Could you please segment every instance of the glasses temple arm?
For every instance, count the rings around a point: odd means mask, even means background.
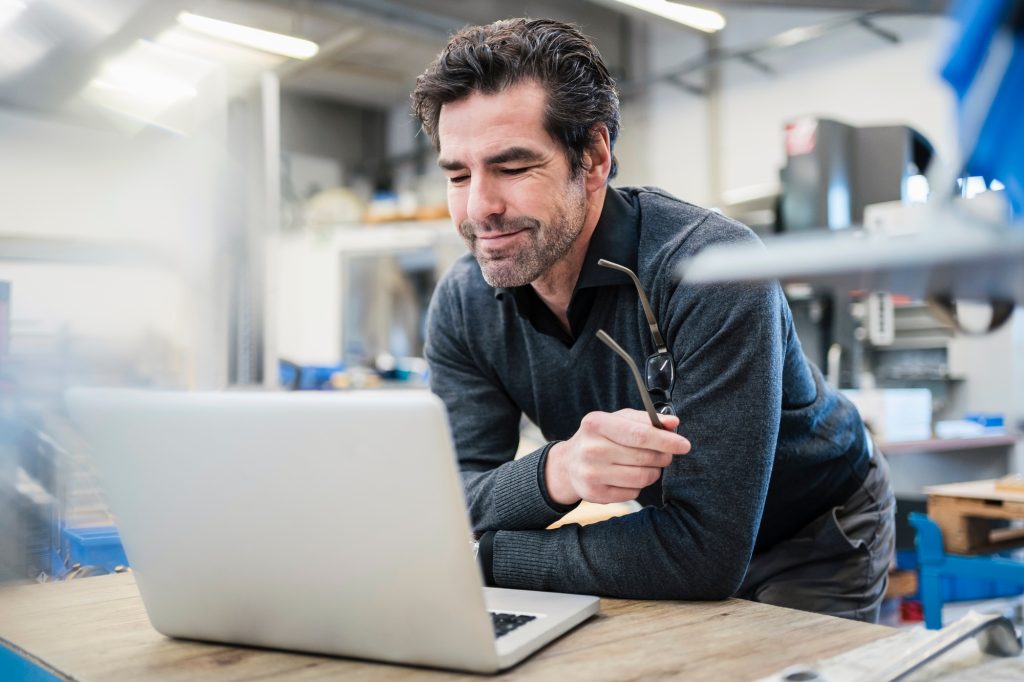
[[[655,344],[658,352],[666,352],[667,348],[656,321],[650,304],[639,280],[635,273],[627,267],[614,263],[605,259],[598,259],[598,265],[604,267],[616,270],[629,276],[636,288]]]
[[[652,424],[655,428],[664,429],[651,400],[637,366],[633,360],[626,351],[619,346],[609,335],[602,330],[597,330],[596,336],[622,358],[626,361],[631,370],[640,393],[641,398]]]

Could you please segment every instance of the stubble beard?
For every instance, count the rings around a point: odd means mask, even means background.
[[[538,279],[568,253],[583,229],[586,213],[586,198],[583,177],[569,183],[564,201],[560,203],[550,222],[546,223],[529,216],[501,219],[496,222],[482,224],[467,220],[463,221],[457,229],[479,265],[485,281],[492,287],[505,288],[523,286]],[[493,232],[508,233],[526,229],[529,244],[495,255],[486,254],[478,248],[477,233]]]

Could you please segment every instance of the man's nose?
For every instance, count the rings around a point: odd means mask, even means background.
[[[467,209],[467,217],[477,223],[486,223],[495,216],[500,216],[504,211],[504,202],[497,184],[489,179],[478,177],[471,178]]]

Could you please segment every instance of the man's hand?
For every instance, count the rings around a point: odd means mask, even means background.
[[[688,440],[674,432],[679,423],[678,417],[659,415],[665,430],[654,428],[646,412],[624,408],[616,413],[592,412],[584,417],[578,430],[570,440],[553,445],[547,455],[544,474],[549,496],[556,503],[567,505],[583,500],[598,503],[622,502],[635,499],[643,488],[657,481],[663,469],[671,463],[674,455],[688,453],[691,447]]]

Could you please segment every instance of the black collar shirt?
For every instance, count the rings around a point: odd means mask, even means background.
[[[630,200],[636,198],[608,186],[601,215],[593,234],[567,310],[571,332],[566,332],[551,309],[545,304],[530,284],[512,288],[495,288],[495,297],[513,296],[519,316],[530,323],[538,332],[556,338],[570,348],[579,336],[592,309],[599,287],[633,286],[622,273],[598,265],[598,260],[605,259],[625,266],[636,272],[639,232],[639,208]]]

